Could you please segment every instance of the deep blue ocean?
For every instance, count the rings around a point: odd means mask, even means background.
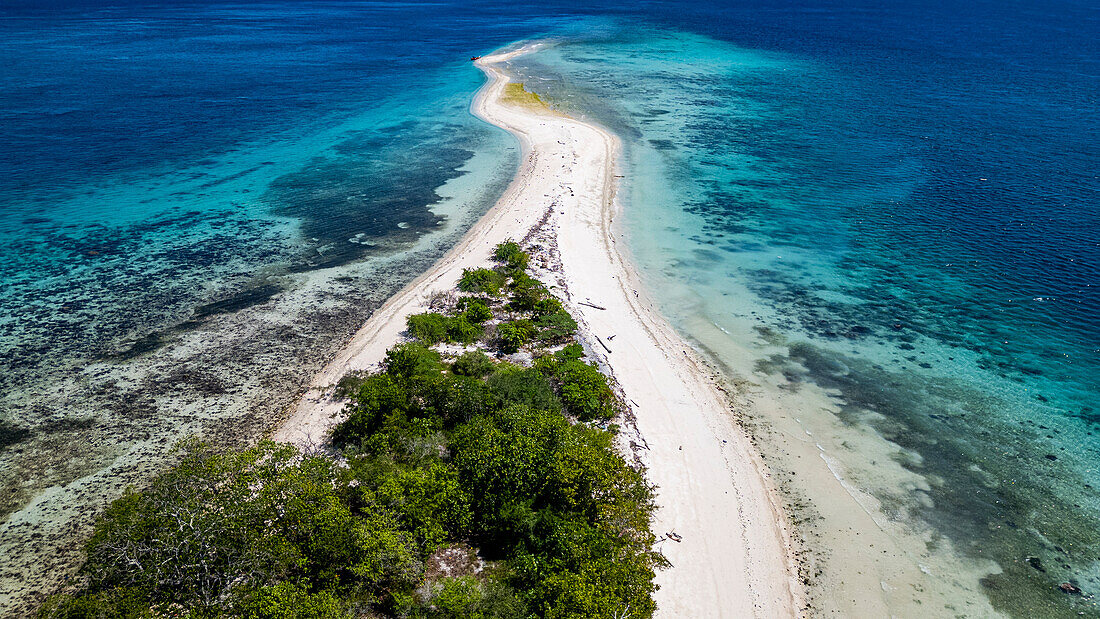
[[[946,590],[980,572],[964,590],[1015,617],[1096,615],[1100,581],[1100,72],[1100,6],[1084,2],[586,2],[474,2],[0,2],[0,493],[0,609],[59,579],[95,509],[152,469],[181,434],[254,438],[379,303],[442,253],[495,199],[516,167],[518,151],[510,137],[470,116],[467,105],[483,79],[467,59],[520,40],[547,37],[553,44],[514,65],[529,87],[568,112],[597,120],[623,137],[623,198],[629,246],[670,321],[737,380],[757,383],[753,397],[778,402],[816,442],[831,471],[876,502],[875,515],[914,534],[930,558],[909,558]],[[884,593],[900,616],[965,614],[930,592]],[[845,614],[842,566],[825,558],[815,599],[823,613]],[[821,553],[846,542],[822,515]],[[814,488],[790,482],[791,499],[814,504]],[[780,471],[801,468],[761,443]],[[758,419],[782,435],[785,419]],[[1073,582],[1082,596],[1056,588]]]

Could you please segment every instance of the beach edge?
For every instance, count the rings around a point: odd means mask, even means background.
[[[492,246],[506,239],[530,239],[536,232],[554,245],[557,293],[581,323],[579,335],[589,351],[617,382],[631,410],[635,459],[646,466],[649,480],[657,486],[658,513],[653,528],[672,567],[657,574],[657,616],[737,616],[778,617],[802,615],[805,601],[788,520],[763,461],[745,431],[734,422],[727,397],[717,375],[656,310],[614,229],[614,218],[623,208],[617,196],[618,138],[602,128],[554,113],[505,105],[500,99],[510,78],[498,65],[537,48],[537,43],[480,58],[475,63],[489,78],[473,98],[471,113],[513,135],[521,146],[521,163],[514,179],[494,206],[440,260],[378,308],[348,344],[320,373],[271,438],[309,448],[323,444],[344,405],[331,391],[346,373],[375,370],[388,348],[402,339],[406,316],[426,310],[433,293],[452,289],[463,269],[489,265]]]

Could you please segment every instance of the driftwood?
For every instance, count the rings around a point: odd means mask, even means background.
[[[597,305],[587,302],[578,302],[579,305],[583,305],[595,308],[596,309],[602,310],[606,310],[606,308],[601,306]]]
[[[595,336],[600,345],[609,353],[613,352],[611,350],[598,335]]]

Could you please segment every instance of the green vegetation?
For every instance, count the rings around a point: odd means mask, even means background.
[[[539,303],[544,302],[549,297],[549,293],[542,283],[523,272],[518,272],[512,279],[509,285],[511,295],[507,307],[510,311],[521,312],[529,312],[535,309]]]
[[[499,262],[503,262],[507,269],[516,272],[522,272],[528,267],[529,261],[529,255],[521,250],[520,246],[515,242],[511,240],[507,240],[496,247],[494,253],[494,258]]]
[[[463,310],[469,321],[476,324],[480,324],[492,319],[493,314],[486,300],[473,297],[463,297],[457,304],[457,309]]]
[[[489,294],[493,296],[498,296],[506,280],[504,275],[492,269],[480,268],[474,269],[464,269],[463,274],[458,284],[458,289],[464,292]]]
[[[501,323],[498,327],[498,333],[500,338],[502,350],[508,353],[512,353],[516,352],[523,346],[531,341],[536,332],[534,324],[530,320],[522,319]]]
[[[485,376],[493,371],[495,365],[490,357],[483,352],[479,350],[467,352],[458,357],[451,368],[454,374],[480,378]]]
[[[446,342],[469,344],[475,342],[482,335],[482,327],[472,322],[466,313],[449,316],[433,312],[409,316],[407,320],[407,330],[418,340],[428,345]]]
[[[499,270],[480,269],[511,291],[509,299],[459,298],[451,311],[410,316],[408,329],[417,339],[391,348],[379,372],[346,377],[338,387],[347,398],[347,417],[332,433],[336,453],[303,454],[293,447],[266,442],[248,450],[225,453],[195,440],[182,445],[179,464],[154,480],[146,490],[128,492],[107,510],[88,545],[77,592],[51,598],[41,611],[42,617],[344,617],[609,619],[652,615],[653,571],[666,563],[652,548],[652,490],[642,475],[613,450],[614,433],[584,423],[611,419],[621,408],[605,376],[583,360],[584,349],[571,339],[577,324],[541,284],[524,273],[529,260],[515,243],[498,246]],[[497,360],[478,349],[447,359],[430,346],[440,342],[472,342],[496,313],[507,317],[494,326],[496,341],[505,352],[532,346],[533,368]],[[538,347],[565,344],[557,353]]]
[[[561,310],[545,315],[538,319],[535,324],[539,329],[538,339],[549,342],[555,342],[562,341],[573,336],[578,326],[576,322],[569,313],[563,310]]]

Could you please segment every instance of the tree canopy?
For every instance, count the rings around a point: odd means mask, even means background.
[[[654,571],[666,563],[652,548],[653,493],[641,470],[629,465],[614,449],[613,432],[585,422],[612,419],[622,406],[603,373],[583,359],[584,349],[572,340],[576,324],[557,300],[525,272],[530,260],[517,244],[508,241],[495,251],[499,269],[473,277],[472,294],[494,294],[484,282],[512,290],[510,299],[463,296],[447,311],[409,317],[408,327],[415,339],[390,348],[379,372],[353,375],[340,382],[339,393],[347,398],[346,417],[332,433],[333,452],[308,453],[266,441],[249,449],[229,452],[192,439],[179,446],[179,462],[141,491],[132,489],[108,508],[87,544],[87,557],[75,592],[53,597],[41,610],[42,617],[265,617],[586,618],[648,617],[653,613]],[[501,355],[529,345],[536,360],[530,367],[491,358],[494,342]],[[446,341],[473,342],[480,338],[482,348],[445,357],[431,345]],[[460,320],[478,333],[468,339],[454,334],[453,325]],[[482,324],[494,321],[497,336],[482,336]],[[554,352],[540,347],[567,344]]]

